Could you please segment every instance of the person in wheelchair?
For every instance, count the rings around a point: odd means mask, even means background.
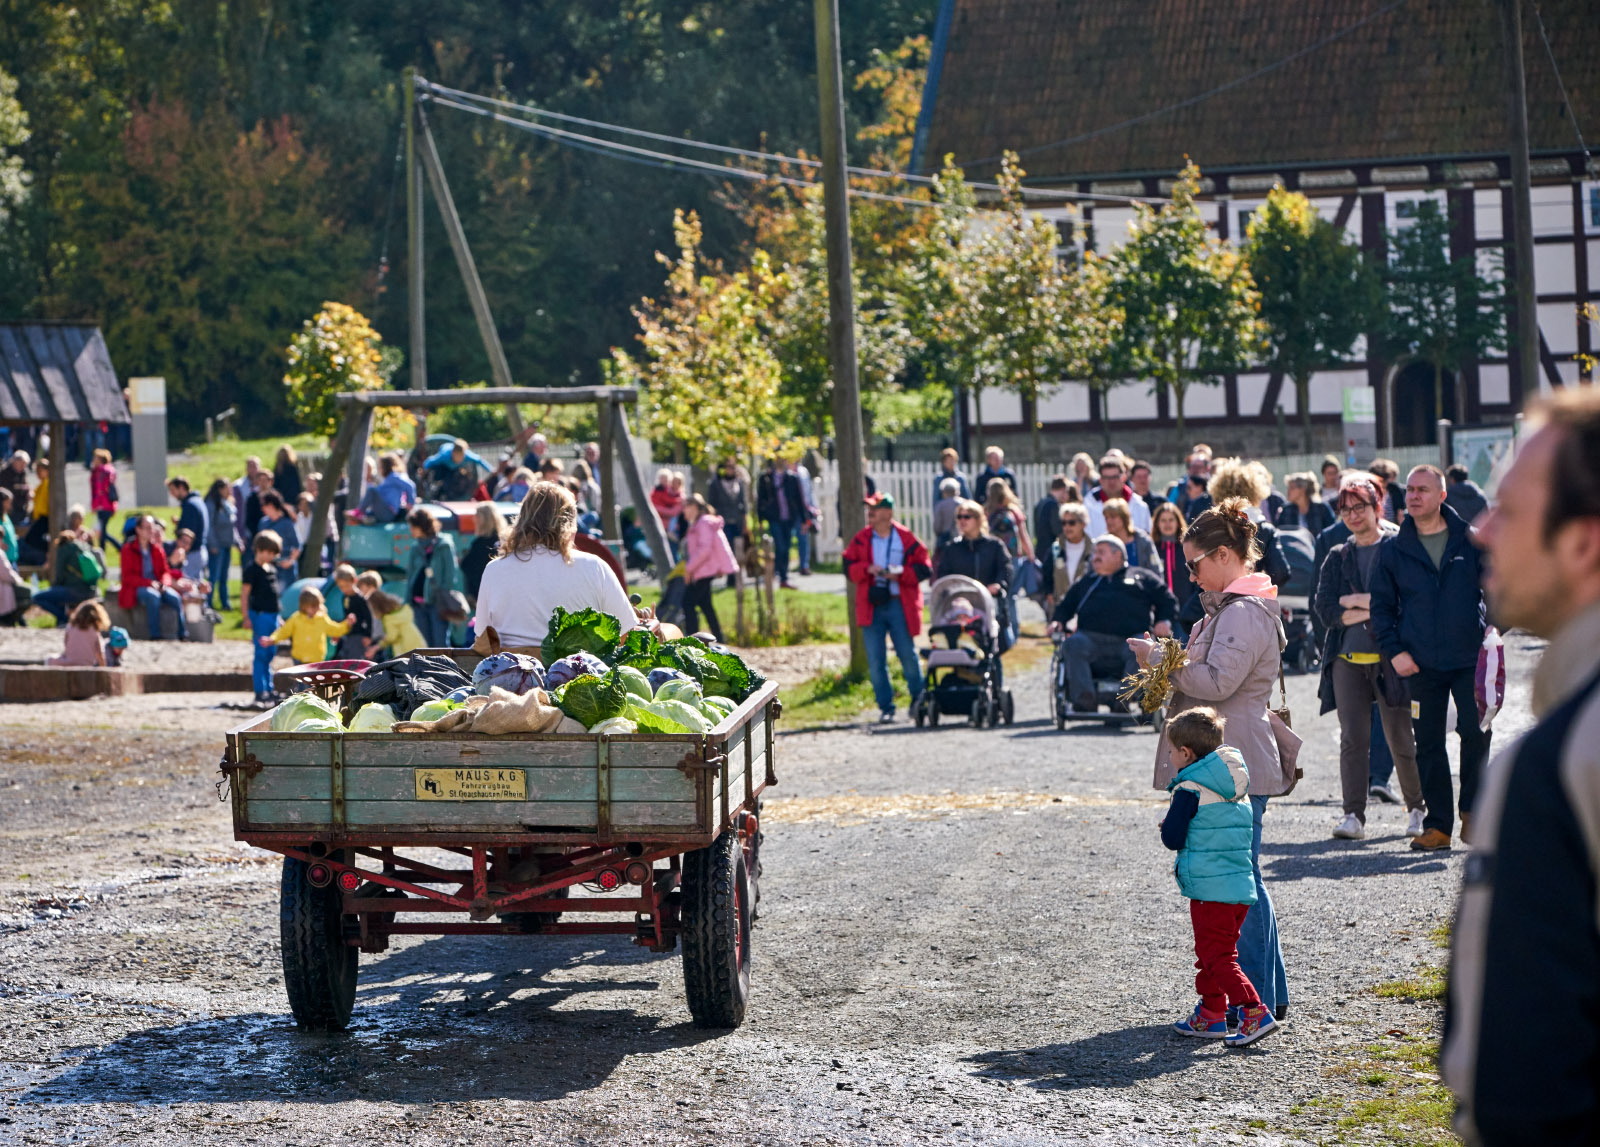
[[[1093,712],[1097,707],[1094,677],[1123,677],[1136,671],[1138,664],[1125,639],[1151,631],[1157,636],[1170,637],[1178,603],[1161,578],[1146,568],[1126,568],[1126,547],[1115,535],[1103,534],[1095,539],[1091,564],[1093,573],[1075,582],[1058,603],[1050,627],[1052,635],[1063,634],[1075,617],[1078,629],[1062,640],[1062,654],[1066,667],[1068,699],[1076,712]]]

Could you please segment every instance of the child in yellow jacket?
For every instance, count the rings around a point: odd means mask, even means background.
[[[300,592],[297,612],[285,621],[271,634],[258,639],[263,647],[271,646],[286,638],[291,642],[291,658],[298,664],[326,661],[327,640],[343,637],[350,629],[354,618],[348,616],[340,622],[334,622],[325,611],[323,597],[318,589],[307,587]]]
[[[393,595],[378,589],[369,595],[368,601],[374,616],[380,618],[383,629],[384,639],[389,648],[389,656],[396,658],[401,657],[415,649],[424,647],[428,644],[415,622],[413,608]]]

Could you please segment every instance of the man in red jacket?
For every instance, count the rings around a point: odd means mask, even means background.
[[[880,712],[880,724],[894,721],[894,699],[887,668],[886,639],[892,639],[905,679],[913,710],[925,683],[914,638],[921,631],[923,605],[920,582],[932,576],[928,552],[915,535],[894,521],[895,504],[892,495],[881,493],[867,497],[869,525],[852,539],[842,556],[846,575],[856,586],[856,623],[862,628],[869,665],[869,676]]]

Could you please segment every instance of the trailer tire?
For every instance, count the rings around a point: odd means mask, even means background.
[[[736,833],[725,831],[707,848],[684,853],[682,871],[681,933],[683,941],[683,968],[687,1002],[695,1027],[710,1029],[734,1029],[743,1023],[750,987],[750,935],[752,896],[744,851]]]
[[[498,918],[504,923],[517,925],[522,931],[529,933],[537,933],[542,926],[558,923],[563,914],[559,912],[510,912],[498,914]],[[565,899],[570,897],[571,885],[550,892],[545,898]]]
[[[341,1031],[347,1027],[354,1003],[358,974],[358,948],[345,942],[341,910],[342,896],[335,884],[316,889],[307,881],[305,861],[285,858],[280,887],[280,935],[285,987],[297,1025],[309,1031]]]

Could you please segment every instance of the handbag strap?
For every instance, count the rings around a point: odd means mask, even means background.
[[[1286,690],[1282,665],[1281,656],[1280,654],[1279,665],[1278,679],[1280,687],[1280,707],[1284,709],[1288,709],[1286,695]]]

